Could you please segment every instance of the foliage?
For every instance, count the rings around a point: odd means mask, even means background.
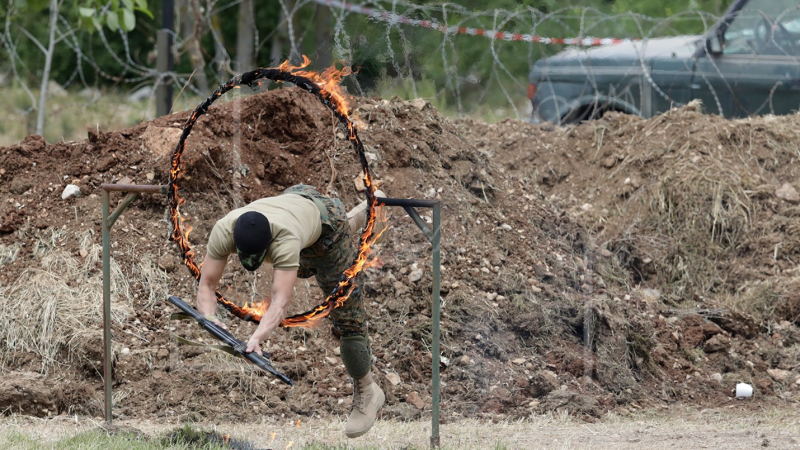
[[[100,30],[105,26],[114,31],[121,29],[126,32],[132,31],[136,25],[136,21],[135,12],[141,12],[153,20],[153,15],[148,9],[147,0],[112,0],[109,2],[102,0],[86,0],[83,5],[78,7],[79,14],[82,20],[83,26],[93,26],[96,30]]]

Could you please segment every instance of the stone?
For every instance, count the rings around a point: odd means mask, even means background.
[[[788,183],[784,183],[780,188],[776,190],[775,195],[779,198],[788,202],[795,204],[800,203],[800,195],[797,191],[792,185]]]
[[[531,377],[530,392],[533,397],[540,397],[554,391],[558,390],[560,386],[560,383],[555,373],[549,370],[542,370],[537,372]]]
[[[143,147],[148,150],[158,159],[170,157],[179,140],[182,133],[182,128],[158,127],[150,124],[141,136]]]
[[[88,252],[87,250],[82,248],[82,249],[79,250],[79,253],[82,258],[86,258],[88,256]]]
[[[393,385],[396,386],[400,384],[401,380],[400,376],[395,373],[390,373],[386,375],[386,379]]]
[[[713,353],[722,351],[726,351],[730,348],[731,342],[730,338],[722,334],[716,334],[706,341],[703,345],[703,350],[707,353]]]
[[[415,283],[421,280],[423,276],[423,269],[419,268],[416,268],[411,271],[408,276],[410,282],[415,282]]]
[[[463,355],[459,358],[458,363],[458,365],[462,366],[466,366],[470,365],[471,361],[471,360],[468,355]]]
[[[723,379],[723,377],[721,373],[714,373],[709,377],[712,379],[720,383],[722,383]]]
[[[424,403],[417,391],[412,391],[407,395],[406,399],[406,403],[413,405],[416,409],[421,410],[424,408]]]
[[[79,186],[72,184],[66,186],[61,195],[61,198],[65,200],[71,197],[78,197],[82,196],[82,194]]]
[[[338,364],[338,360],[336,358],[330,357],[325,357],[325,361],[329,364],[332,365],[336,365]]]
[[[524,358],[515,358],[517,359],[513,359],[512,362],[513,363],[517,365],[521,365],[525,363],[526,361],[526,359]]]
[[[790,376],[791,372],[787,370],[779,369],[768,369],[767,372],[775,381],[782,382],[786,382]]]
[[[337,356],[339,356],[341,352],[340,348],[339,347],[335,347],[333,350],[333,353]]]

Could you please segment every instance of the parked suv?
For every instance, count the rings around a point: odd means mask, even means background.
[[[537,62],[530,73],[528,97],[533,105],[532,122],[549,121],[559,124],[574,123],[601,117],[606,111],[617,111],[649,117],[695,99],[703,100],[706,111],[729,117],[740,117],[763,114],[788,114],[800,109],[800,0],[735,0],[722,19],[703,36],[687,36],[656,38],[589,49],[573,48]]]

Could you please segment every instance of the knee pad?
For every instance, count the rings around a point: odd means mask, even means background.
[[[367,375],[371,369],[371,353],[369,347],[369,342],[367,336],[358,335],[342,337],[340,343],[340,355],[348,373],[353,379],[360,379]]]

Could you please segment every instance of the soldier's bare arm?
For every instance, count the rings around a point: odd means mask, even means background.
[[[260,343],[279,325],[281,320],[285,317],[289,304],[297,276],[297,270],[287,270],[275,269],[274,273],[271,294],[271,300],[269,308],[262,318],[259,325],[251,337],[248,341],[247,352],[255,351],[260,354],[262,354]]]
[[[197,297],[197,310],[204,316],[209,319],[215,316],[216,310],[216,299],[215,292],[225,268],[227,260],[221,259],[215,259],[207,255],[202,265]],[[213,322],[227,329],[225,325],[217,319],[213,318]]]

